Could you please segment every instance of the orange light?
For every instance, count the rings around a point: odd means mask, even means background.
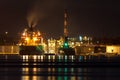
[[[41,35],[39,31],[38,34],[39,37]]]
[[[30,39],[28,37],[24,40],[28,41]]]
[[[37,39],[38,38],[34,37],[33,40],[36,41]]]
[[[21,34],[24,36],[25,36],[25,33]]]

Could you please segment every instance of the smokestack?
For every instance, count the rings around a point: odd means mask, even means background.
[[[64,14],[64,36],[67,37],[68,36],[67,23],[67,9],[65,9]]]

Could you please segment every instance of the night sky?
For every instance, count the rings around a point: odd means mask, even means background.
[[[39,19],[37,24],[36,27],[37,28],[40,30],[44,37],[51,38],[49,37],[57,38],[63,35],[64,9],[67,9],[68,11],[68,26],[69,36],[72,37],[76,37],[80,35],[84,36],[85,35],[91,36],[94,37],[103,37],[101,36],[108,37],[120,37],[120,6],[118,2],[117,1],[119,0],[37,0],[0,0],[0,34],[4,34],[7,30],[8,31],[8,35],[14,36],[18,36],[20,32],[22,32],[24,28],[28,27],[28,24],[27,17],[31,10],[32,8],[33,10],[34,6],[37,6],[37,10],[36,11],[38,18]]]

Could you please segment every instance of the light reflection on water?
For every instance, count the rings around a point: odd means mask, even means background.
[[[73,74],[76,74],[74,72],[74,68],[72,68],[68,70],[68,68],[23,68],[22,71],[23,72],[21,78],[23,80],[40,80],[42,78],[44,80],[80,80],[75,78],[80,77]]]
[[[105,67],[107,68],[101,67],[102,68],[96,67],[98,68],[92,68],[88,66],[89,67],[76,67],[78,68],[70,67],[46,67],[48,68],[42,67],[35,67],[42,62],[47,60],[49,62],[56,62],[54,61],[63,62],[67,62],[69,61],[74,62],[75,58],[76,57],[72,55],[70,56],[58,56],[60,55],[56,56],[55,55],[51,56],[47,56],[47,57],[43,55],[35,56],[37,55],[32,56],[24,55],[25,56],[20,56],[22,60],[22,62],[20,63],[15,63],[17,64],[21,64],[24,66],[22,67],[0,67],[0,80],[89,80],[87,79],[91,80],[95,79],[96,80],[100,80],[104,79],[109,80],[115,80],[115,79],[116,78],[119,78],[120,75],[118,74],[120,71],[120,70],[117,66],[117,68]],[[86,56],[82,57],[84,56],[79,56],[78,59],[79,62],[83,62],[81,61],[91,58],[91,56],[90,56],[87,58]],[[52,64],[50,63],[46,63],[50,65]],[[32,65],[34,67],[32,67],[28,65]],[[55,60],[56,57],[59,58]],[[5,58],[7,59],[10,57]],[[45,64],[44,62],[43,65]],[[62,63],[61,64],[62,66]],[[67,63],[66,64],[67,66]],[[25,66],[26,65],[28,66]],[[116,80],[117,80],[119,79],[117,79]]]
[[[28,68],[30,67],[23,67],[21,73],[22,71],[22,74],[21,79],[24,80],[42,80],[40,79],[47,80],[76,80],[75,76],[76,77],[74,74],[75,74],[74,69],[75,68],[68,68],[70,69],[66,68],[40,68],[36,67],[30,68],[32,67]],[[24,55],[22,58],[23,60],[23,62],[28,62],[30,57],[31,58],[33,59],[33,62],[36,62],[37,60],[40,61],[38,60],[43,61],[45,57],[46,56],[41,55],[43,56],[37,56],[35,55],[31,57],[31,56]],[[64,57],[62,56],[58,56],[59,63],[62,59],[66,60],[64,61],[67,62],[67,58],[69,57],[65,56]],[[52,57],[50,56],[47,57],[48,59],[49,62],[51,58],[53,62],[55,61],[55,57],[54,54]],[[22,65],[29,65],[29,63],[22,63]],[[37,65],[37,63],[31,63],[34,65]],[[74,59],[74,57],[72,56],[69,58]],[[73,76],[70,76],[71,75]]]

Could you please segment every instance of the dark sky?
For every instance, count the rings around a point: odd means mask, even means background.
[[[23,29],[28,26],[27,15],[28,15],[30,10],[36,5],[37,5],[38,9],[37,13],[39,14],[39,21],[36,27],[43,33],[43,36],[47,37],[51,37],[56,38],[62,35],[63,35],[63,30],[64,10],[65,8],[68,9],[68,23],[69,29],[68,27],[69,32],[69,36],[75,36],[75,37],[79,35],[85,35],[99,37],[105,36],[111,37],[115,37],[120,36],[120,6],[118,2],[117,1],[119,0],[37,0],[0,0],[0,34],[2,34],[6,31],[8,31],[8,34],[14,36],[20,35],[18,33],[22,32]]]

